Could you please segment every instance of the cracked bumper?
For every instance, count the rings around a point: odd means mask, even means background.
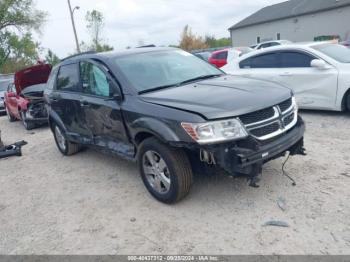
[[[299,117],[296,126],[282,135],[267,142],[263,143],[251,137],[230,145],[226,144],[211,148],[204,149],[214,154],[216,164],[232,175],[242,175],[254,176],[261,172],[262,166],[265,163],[282,156],[288,151],[292,155],[304,155],[304,139],[305,125],[302,119]]]

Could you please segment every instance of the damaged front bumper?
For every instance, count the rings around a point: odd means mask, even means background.
[[[305,155],[304,142],[303,138],[305,130],[305,125],[302,119],[299,117],[296,125],[287,132],[268,141],[263,142],[251,137],[244,140],[231,143],[201,147],[200,152],[207,152],[204,154],[210,157],[209,165],[215,165],[225,170],[229,175],[236,176],[245,175],[251,177],[255,177],[261,173],[263,164],[277,158],[283,156],[288,152],[292,155]]]
[[[28,121],[38,123],[47,123],[48,121],[48,116],[46,108],[44,102],[40,101],[41,102],[33,102],[28,105],[28,108],[26,112],[26,121]]]

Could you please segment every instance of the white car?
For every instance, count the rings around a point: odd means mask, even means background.
[[[274,41],[269,41],[260,43],[250,47],[254,49],[257,50],[267,48],[275,46],[291,44],[292,42],[288,40],[272,40]]]
[[[241,57],[237,60],[229,61],[231,62],[221,69],[229,74],[238,75],[273,81],[284,85],[290,88],[294,91],[299,107],[303,109],[330,110],[339,111],[350,110],[350,49],[338,44],[321,42],[316,43],[295,44],[275,47],[262,50],[255,51]]]

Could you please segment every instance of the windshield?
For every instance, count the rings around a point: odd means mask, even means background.
[[[338,62],[345,63],[350,63],[350,49],[345,47],[341,45],[335,44],[323,44],[325,45],[314,46],[313,48],[338,61]]]
[[[131,83],[136,88],[138,92],[145,92],[158,88],[174,86],[195,78],[202,78],[224,74],[223,72],[191,54],[181,50],[170,50],[172,51],[151,52],[115,58],[114,61],[121,71]]]
[[[0,91],[6,91],[8,87],[8,85],[12,83],[14,81],[12,80],[3,80],[1,81],[0,79]]]

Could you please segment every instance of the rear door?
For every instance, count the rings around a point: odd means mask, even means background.
[[[338,70],[331,66],[327,69],[320,69],[311,67],[311,61],[318,58],[308,53],[300,51],[285,51],[281,52],[281,67],[275,71],[278,75],[278,81],[283,84],[291,88],[294,92],[299,105],[303,108],[324,109],[333,109],[335,105],[336,101],[338,74]]]
[[[72,141],[85,144],[92,143],[92,134],[87,125],[85,113],[83,109],[83,105],[82,92],[79,74],[79,63],[63,64],[59,69],[54,89],[48,96],[49,103],[54,114],[57,114],[67,131],[67,134]]]
[[[99,146],[106,147],[111,150],[119,152],[123,150],[123,145],[129,142],[124,126],[120,104],[118,100],[121,98],[121,91],[115,81],[113,80],[106,67],[98,62],[91,60],[82,60],[80,64],[81,79],[83,92],[82,99],[82,109],[84,113],[87,124],[93,135],[95,144]]]

